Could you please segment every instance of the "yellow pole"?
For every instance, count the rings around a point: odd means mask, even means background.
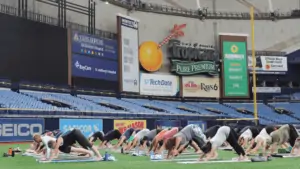
[[[255,40],[254,21],[254,8],[252,5],[250,9],[251,23],[251,36],[252,52],[252,66],[253,88],[253,96],[254,112],[254,117],[256,125],[258,125],[258,118],[257,105],[256,88],[256,69],[255,71],[256,65],[255,48]]]

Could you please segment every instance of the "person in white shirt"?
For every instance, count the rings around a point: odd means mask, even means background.
[[[46,152],[45,153],[45,159],[49,159],[50,158],[51,150],[48,145],[49,142],[52,141],[56,141],[56,138],[50,136],[46,136],[40,135],[36,134],[38,135],[34,135],[34,141],[40,144],[42,143],[44,148],[45,148]]]
[[[233,148],[239,156],[239,160],[246,160],[247,158],[244,150],[238,143],[238,136],[236,132],[231,128],[228,126],[223,126],[221,127],[220,127],[214,137],[207,142],[206,145],[201,148],[204,153],[200,158],[200,160],[204,160],[216,159],[218,157],[217,148],[222,146],[223,143],[227,141]],[[204,159],[203,158],[205,156],[207,157]]]
[[[254,140],[258,134],[259,134],[261,130],[260,127],[256,126],[248,126],[244,128],[240,131],[240,135],[238,141],[238,142],[242,147],[247,148],[248,148],[248,144],[249,142],[251,146],[252,145],[254,141]]]

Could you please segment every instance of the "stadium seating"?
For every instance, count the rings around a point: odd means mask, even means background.
[[[21,93],[34,98],[37,100],[46,99],[50,99],[64,103],[70,105],[72,110],[87,111],[94,111],[111,112],[115,111],[115,110],[104,107],[92,102],[76,97],[74,97],[68,94],[55,93],[41,92],[25,91],[21,91]]]
[[[73,96],[69,94],[48,92],[41,92],[25,90],[21,90],[20,92],[15,92],[5,88],[0,88],[0,108],[22,109],[20,110],[33,109],[43,111],[57,111],[66,112],[70,111],[89,112],[118,113],[147,114],[172,114],[176,115],[178,114],[189,115],[214,116],[218,117],[222,116],[228,118],[253,118],[253,103],[223,103],[225,104],[209,102],[187,102],[171,101],[155,100],[139,99],[123,98],[119,99],[114,97],[97,96],[83,95]],[[299,123],[300,115],[298,111],[300,103],[294,103],[282,102],[280,103],[269,103],[266,105],[262,103],[258,103],[258,114],[261,124],[288,123]],[[277,108],[282,108],[294,114],[283,114],[277,113],[274,109]],[[67,105],[62,107],[60,104]],[[57,105],[54,103],[60,103]],[[244,112],[240,110],[246,110]]]
[[[258,109],[258,113],[260,117],[272,120],[273,121],[276,123],[295,123],[299,120],[297,120],[291,117],[284,114],[280,114],[276,113],[273,109],[262,103],[258,103],[257,105]],[[243,108],[253,113],[254,111],[253,104],[251,103],[228,103],[226,104],[235,108]],[[251,115],[252,117],[254,116],[252,115]]]
[[[295,117],[300,118],[300,113],[298,113],[299,111],[300,103],[295,103],[281,102],[278,102],[274,103],[269,103],[269,105],[273,106],[275,108],[284,108],[286,110],[290,111]]]
[[[128,109],[130,112],[140,114],[144,113],[148,113],[150,114],[155,113],[155,111],[145,108],[133,103],[123,100],[111,97],[94,96],[80,95],[78,97],[94,102],[98,103],[101,102],[108,103],[120,106]]]

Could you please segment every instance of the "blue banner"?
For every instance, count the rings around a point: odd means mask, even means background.
[[[204,132],[207,128],[207,123],[204,121],[188,121],[188,125],[191,124],[195,124],[202,128],[202,129]]]
[[[111,81],[118,81],[118,63],[119,62],[102,59],[94,58],[86,56],[79,55],[73,54],[72,59],[72,76],[79,77],[89,78],[106,80]]]
[[[59,129],[63,131],[64,132],[69,130],[72,129],[77,128],[75,129],[80,129],[83,134],[87,137],[88,137],[95,132],[104,130],[103,129],[103,120],[101,119],[60,119],[59,125]]]
[[[0,142],[15,142],[32,141],[33,139],[33,135],[36,134],[41,134],[44,130],[44,119],[36,118],[21,118],[23,119],[17,118],[1,118],[0,121]]]
[[[161,127],[163,129],[167,128],[176,127],[181,127],[181,121],[177,120],[156,120],[155,124],[157,128],[158,126]]]
[[[72,53],[76,53],[84,55],[88,55],[101,58],[106,58],[116,60],[118,60],[118,49],[117,40],[112,40],[101,38],[94,36],[86,34],[76,32],[72,32]]]

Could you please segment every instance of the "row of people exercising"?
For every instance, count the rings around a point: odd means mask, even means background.
[[[228,126],[220,126],[218,125],[211,127],[204,131],[197,125],[190,124],[184,127],[185,128],[177,127],[162,129],[158,128],[153,130],[128,128],[123,134],[118,130],[111,130],[105,134],[101,131],[97,131],[87,138],[77,129],[73,129],[64,133],[60,132],[47,132],[42,135],[34,135],[34,142],[29,151],[40,152],[44,152],[45,156],[45,159],[51,160],[56,156],[59,151],[66,153],[78,153],[85,154],[89,156],[96,154],[97,159],[101,159],[101,156],[97,148],[106,148],[117,149],[121,146],[123,151],[128,151],[136,147],[149,153],[152,152],[159,154],[165,150],[169,151],[166,158],[170,158],[176,156],[185,151],[185,149],[189,146],[193,147],[201,160],[206,160],[213,159],[218,157],[217,149],[225,144],[229,144],[238,155],[240,160],[248,159],[247,158],[246,154],[255,153],[261,149],[263,153],[267,155],[267,150],[270,150],[270,154],[274,153],[277,149],[278,145],[285,147],[289,146],[293,147],[291,152],[294,153],[299,149],[300,145],[298,142],[298,134],[294,126],[287,124],[280,127],[276,126],[268,126],[264,127],[252,126],[248,126],[239,131],[236,130]],[[95,140],[100,140],[100,146],[94,146]],[[111,145],[112,140],[119,140],[115,145]],[[77,142],[81,147],[75,146]]]

